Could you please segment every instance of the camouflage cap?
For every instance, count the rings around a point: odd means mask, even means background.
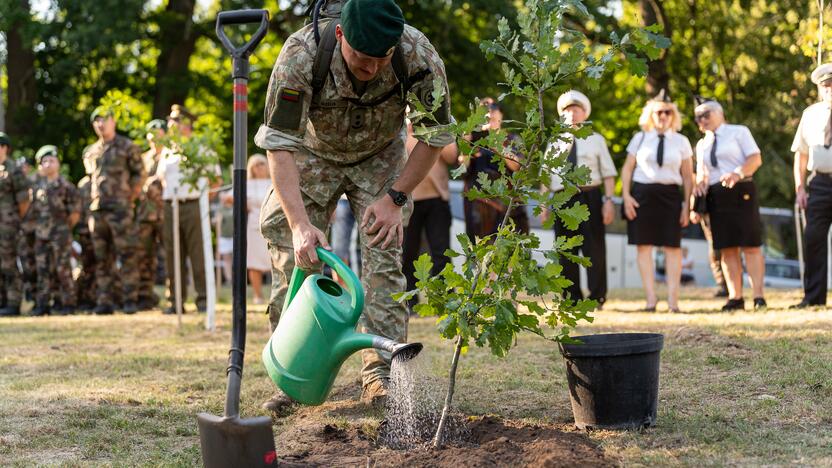
[[[167,129],[167,121],[160,119],[154,119],[147,123],[145,128],[146,132],[150,132],[161,129],[161,130],[166,131]]]
[[[383,58],[392,54],[403,33],[405,21],[401,10],[394,0],[349,0],[343,8],[341,14],[341,27],[348,43],[354,49],[372,57]]]
[[[0,132],[0,145],[11,146],[11,140],[7,134],[3,132]]]
[[[104,106],[97,106],[93,111],[90,116],[90,123],[94,122],[96,118],[100,117],[104,118],[109,117],[113,117],[114,115],[112,109]]]
[[[38,164],[40,164],[43,158],[49,156],[54,156],[55,158],[59,158],[59,155],[57,147],[53,145],[45,145],[40,148],[36,153],[35,158]]]

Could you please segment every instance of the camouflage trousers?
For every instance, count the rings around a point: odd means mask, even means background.
[[[42,305],[48,305],[51,299],[64,306],[75,306],[76,300],[74,292],[75,288],[72,275],[71,258],[71,248],[72,238],[69,230],[55,233],[48,239],[37,238],[35,244],[35,257],[37,269],[37,279],[34,297],[37,304]]]
[[[18,244],[17,255],[19,259],[22,270],[22,275],[23,287],[31,293],[35,291],[37,276],[37,267],[35,257],[35,237],[34,226],[22,226],[18,240]]]
[[[91,235],[88,226],[80,226],[78,232],[78,239],[82,250],[80,258],[81,267],[80,274],[76,280],[77,304],[95,304],[96,300],[95,275],[95,253]],[[83,219],[80,223],[86,223]]]
[[[358,325],[359,331],[383,336],[399,342],[406,342],[408,315],[406,306],[393,300],[391,295],[406,290],[406,279],[402,272],[402,251],[395,243],[384,250],[379,244],[370,248],[367,244],[371,238],[361,229],[359,235],[362,260],[362,281],[365,291],[365,306]],[[273,281],[268,308],[272,330],[277,326],[288,287],[288,281],[295,266],[291,231],[284,213],[272,188],[261,210],[261,231],[267,241],[272,261],[272,275]],[[372,193],[358,187],[348,179],[344,178],[325,204],[319,204],[302,191],[303,202],[311,223],[320,230],[326,232],[338,201],[342,193],[346,193],[352,210],[357,220],[360,220],[368,206],[386,194],[395,180],[395,171],[391,171],[390,178],[379,191]],[[391,356],[389,352],[368,349],[362,351],[363,368],[362,377],[364,385],[389,377]],[[402,211],[405,222],[413,206],[409,203]]]
[[[138,225],[138,238],[140,245],[137,257],[137,262],[139,273],[138,295],[141,300],[150,299],[154,299],[158,300],[154,292],[154,288],[157,272],[162,230],[162,226],[160,222],[140,222]]]
[[[93,211],[90,220],[90,229],[92,236],[96,262],[96,276],[97,304],[102,305],[116,306],[118,301],[117,280],[121,280],[124,303],[136,303],[138,299],[138,291],[139,275],[136,266],[136,253],[139,248],[131,211],[124,209]],[[122,265],[117,269],[117,259]]]
[[[0,302],[8,306],[16,306],[20,304],[22,300],[22,290],[23,286],[20,272],[17,263],[17,254],[19,246],[18,239],[19,235],[19,231],[16,226],[2,226],[0,229]]]

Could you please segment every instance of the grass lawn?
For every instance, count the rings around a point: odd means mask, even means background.
[[[94,465],[199,465],[200,459],[195,413],[203,411],[221,415],[225,389],[224,371],[229,340],[230,306],[221,306],[216,334],[202,330],[204,316],[188,311],[181,333],[176,327],[176,319],[156,312],[106,317],[86,316],[0,319],[0,466],[30,466],[34,464]],[[638,291],[613,291],[611,300],[593,323],[578,332],[653,331],[664,333],[658,426],[642,432],[595,431],[585,435],[612,460],[626,466],[665,465],[777,465],[832,466],[832,311],[786,311],[784,307],[799,300],[797,293],[768,293],[770,308],[767,312],[716,313],[721,301],[710,299],[710,290],[685,289],[680,314],[635,312],[643,303]],[[470,415],[492,415],[511,420],[544,423],[573,432],[564,365],[553,343],[523,335],[507,359],[493,358],[486,350],[473,348],[462,358],[456,402],[460,411]],[[336,382],[334,401],[317,408],[302,408],[275,425],[278,454],[301,450],[305,442],[293,428],[313,421],[341,426],[362,426],[370,433],[383,415],[357,403],[360,357],[349,358]],[[258,358],[268,335],[267,316],[251,311],[241,410],[243,417],[265,414],[258,406],[275,390]],[[421,357],[436,378],[445,378],[452,344],[438,339],[430,317],[411,320],[410,337],[427,345]]]

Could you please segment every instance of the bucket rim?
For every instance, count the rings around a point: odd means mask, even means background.
[[[572,337],[584,342],[579,344],[573,344],[559,343],[559,349],[564,358],[597,357],[604,357],[641,354],[659,352],[663,349],[664,335],[659,333],[636,332],[638,333],[605,333]]]

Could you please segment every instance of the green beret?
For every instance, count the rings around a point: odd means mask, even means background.
[[[95,108],[93,112],[91,113],[90,118],[90,123],[94,122],[96,118],[100,117],[104,118],[113,116],[113,112],[110,108],[102,106],[98,106],[100,107]]]
[[[11,146],[11,140],[7,134],[3,132],[0,132],[0,145]]]
[[[341,28],[347,41],[352,48],[367,55],[378,58],[382,58],[391,54],[401,37],[404,27],[405,21],[401,10],[394,0],[349,0],[343,8],[341,14]]]
[[[49,156],[53,156],[57,158],[59,157],[57,147],[53,145],[45,145],[40,148],[37,152],[35,158],[38,164],[39,164],[44,157]]]
[[[165,120],[159,119],[154,119],[147,123],[145,129],[147,133],[160,129],[167,132],[167,124]]]

